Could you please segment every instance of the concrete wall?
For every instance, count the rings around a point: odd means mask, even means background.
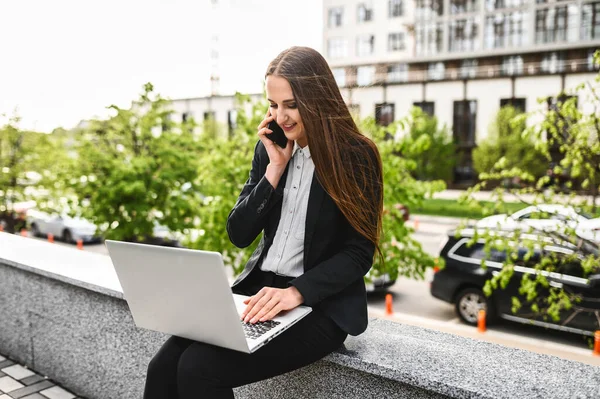
[[[58,382],[68,389],[91,399],[140,398],[148,362],[165,339],[165,335],[136,328],[121,291],[109,258],[0,232],[0,351]],[[395,398],[598,398],[600,393],[600,368],[554,357],[532,353],[422,328],[373,319],[367,331],[360,336],[347,339],[343,348],[315,364],[292,373],[237,389],[236,398],[367,398],[372,397]]]

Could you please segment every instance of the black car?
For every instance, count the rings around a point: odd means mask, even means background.
[[[488,255],[484,250],[484,241],[479,241],[469,246],[475,232],[473,229],[463,229],[457,239],[454,231],[448,232],[448,240],[439,254],[445,261],[445,267],[435,273],[430,289],[433,296],[454,305],[458,315],[466,324],[477,325],[478,310],[485,309],[488,323],[498,318],[591,336],[599,329],[600,301],[600,274],[593,274],[584,279],[581,264],[572,264],[573,248],[550,243],[541,249],[535,249],[532,256],[527,257],[528,250],[514,242],[517,258],[514,264],[514,274],[505,289],[499,288],[494,290],[491,297],[486,297],[483,292],[484,284],[502,268],[506,258],[506,252],[492,249]],[[534,275],[542,272],[548,279],[550,286],[562,288],[568,292],[582,297],[582,301],[578,303],[569,310],[562,310],[559,322],[554,322],[550,317],[546,319],[532,311],[525,297],[519,293],[522,277],[526,274]],[[544,271],[536,271],[533,267],[540,262],[541,257],[550,255],[565,259],[569,258],[569,274],[552,273]],[[512,297],[517,297],[523,305],[516,313],[512,312]],[[481,264],[485,258],[485,269]]]

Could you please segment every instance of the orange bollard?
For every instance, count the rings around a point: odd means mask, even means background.
[[[50,233],[47,235],[48,241],[48,242],[53,243],[54,243],[54,235]]]
[[[21,236],[26,237],[28,236],[28,233],[26,229],[21,229],[21,233],[20,231]]]
[[[0,232],[3,232],[4,230],[4,228],[2,224],[0,224]]]
[[[600,330],[596,330],[594,337],[595,339],[594,346],[593,355],[600,356]]]
[[[486,312],[484,309],[480,309],[478,313],[477,327],[479,332],[483,333],[486,332]]]
[[[415,231],[418,230],[419,226],[419,220],[417,216],[415,216],[414,225],[414,229]]]
[[[77,248],[81,250],[83,250],[83,241],[80,239],[78,239],[77,242]]]
[[[392,294],[386,294],[386,314],[388,315],[392,315],[393,313],[392,305],[393,301]]]

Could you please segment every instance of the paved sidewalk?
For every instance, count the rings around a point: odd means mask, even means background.
[[[0,399],[68,399],[83,398],[65,390],[52,381],[13,361],[8,359],[0,354]]]

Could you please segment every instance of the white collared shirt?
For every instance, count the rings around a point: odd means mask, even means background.
[[[309,196],[314,173],[314,166],[308,146],[301,148],[295,141],[292,157],[289,162],[288,172],[284,191],[280,221],[272,244],[261,266],[261,270],[273,272],[282,275],[294,277],[300,276],[304,271],[303,265],[306,218]]]

